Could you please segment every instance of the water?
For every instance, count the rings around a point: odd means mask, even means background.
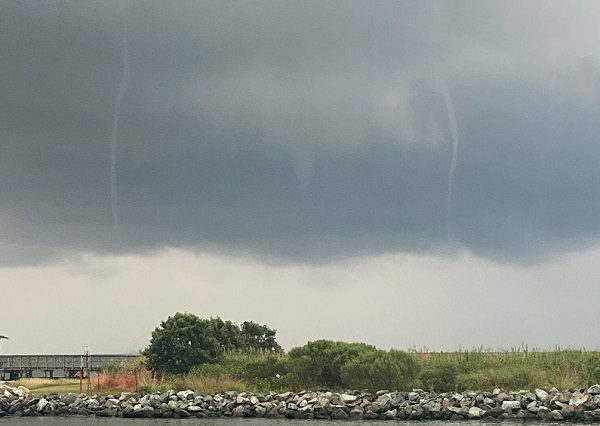
[[[427,426],[440,425],[446,426],[491,425],[515,425],[522,425],[522,422],[479,421],[462,422],[442,421],[397,421],[367,420],[357,421],[347,420],[343,421],[317,420],[264,419],[219,418],[214,419],[132,419],[87,417],[75,416],[71,417],[22,417],[0,420],[0,423],[7,421],[11,425],[29,425],[50,426],[69,425],[106,426],[110,425],[119,426],[143,426],[147,425],[160,426],[175,425],[179,426],[188,425],[217,426],[344,426],[372,425],[379,426],[385,425],[410,426],[423,425]],[[533,426],[544,424],[544,426],[559,425],[559,422],[537,422],[531,421],[526,424]]]

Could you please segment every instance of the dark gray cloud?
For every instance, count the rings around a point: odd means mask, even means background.
[[[130,1],[126,3],[88,1],[0,2],[0,192],[0,254],[4,263],[36,263],[87,250],[103,253],[144,252],[167,246],[253,253],[273,260],[322,261],[346,256],[391,251],[447,251],[463,246],[478,255],[505,261],[524,261],[597,244],[600,228],[600,119],[600,77],[597,20],[600,10],[596,2],[363,2],[359,1],[247,2]],[[117,160],[120,226],[118,236],[113,230],[110,203],[110,141],[113,109],[123,67],[121,52],[123,18],[127,20],[130,73],[121,111]],[[448,116],[439,82],[448,86],[456,109],[460,143],[451,214],[447,216],[448,173],[452,154]]]

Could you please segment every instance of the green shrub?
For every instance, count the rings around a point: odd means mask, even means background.
[[[590,358],[586,365],[586,373],[588,385],[591,385],[600,383],[600,355],[596,354]]]
[[[307,387],[318,387],[337,388],[343,386],[341,371],[342,367],[349,361],[364,353],[375,352],[378,350],[373,346],[362,343],[351,343],[323,340],[308,342],[306,345],[292,349],[289,353],[289,359],[290,379],[292,382],[302,384]]]
[[[204,364],[193,367],[188,374],[189,376],[208,377],[215,377],[230,376],[231,374],[225,366],[221,364]]]
[[[252,383],[254,388],[267,391],[281,388],[286,383],[289,370],[288,358],[283,356],[279,353],[253,351],[248,352],[235,352],[226,354],[220,363],[226,373],[237,379]]]
[[[428,364],[421,370],[419,378],[420,386],[429,391],[442,392],[456,390],[456,383],[458,371],[455,365],[451,363],[439,363],[435,364]]]
[[[342,382],[345,387],[356,389],[367,389],[373,391],[384,389],[395,390],[408,390],[416,378],[419,370],[419,366],[412,356],[404,352],[395,350],[386,351],[380,350],[361,353],[352,359],[348,360],[346,364],[341,367],[341,374]]]
[[[244,366],[241,379],[253,380],[270,379],[276,377],[277,375],[282,376],[288,373],[288,363],[286,359],[278,356],[271,356],[262,358],[249,360]]]

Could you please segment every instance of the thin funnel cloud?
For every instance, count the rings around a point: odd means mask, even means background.
[[[113,110],[112,126],[110,150],[110,185],[111,207],[114,231],[117,233],[119,229],[118,202],[118,186],[117,165],[118,131],[122,101],[126,90],[129,72],[128,43],[127,33],[128,35],[126,6],[123,15],[123,23],[121,47],[121,52],[123,64],[121,79]]]
[[[448,227],[450,226],[450,222],[452,207],[453,184],[457,161],[458,155],[459,142],[458,129],[455,112],[454,105],[450,91],[446,83],[442,79],[440,86],[441,92],[444,102],[446,108],[452,141],[452,154],[450,166],[448,174],[447,206],[447,215]]]

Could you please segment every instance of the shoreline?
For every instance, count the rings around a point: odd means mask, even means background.
[[[206,395],[201,395],[190,390],[143,393],[124,392],[119,395],[51,394],[41,397],[31,397],[27,389],[0,385],[0,417],[39,416],[68,416],[72,415],[106,417],[141,418],[185,418],[230,417],[353,420],[476,420],[482,419],[600,422],[600,384],[584,389],[571,389],[560,392],[557,388],[513,391],[475,392],[471,391],[438,393],[427,392],[416,389],[410,392],[391,392],[384,390],[373,393],[354,391],[339,393],[326,391],[314,392],[294,392],[255,394],[235,391]]]

